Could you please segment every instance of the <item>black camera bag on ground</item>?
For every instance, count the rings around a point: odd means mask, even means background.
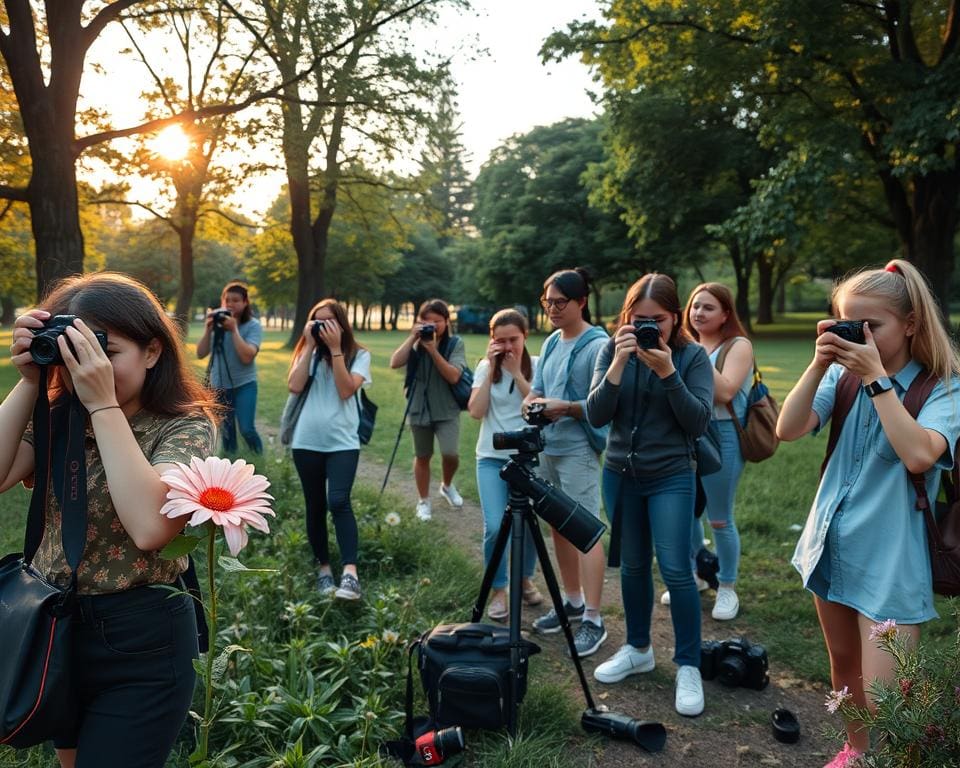
[[[466,728],[496,730],[507,726],[510,706],[510,646],[509,627],[478,623],[440,625],[425,633],[414,643],[418,648],[418,666],[432,721],[439,728],[456,725]],[[518,704],[522,701],[527,686],[527,662],[529,657],[540,652],[540,646],[524,639],[519,673]]]

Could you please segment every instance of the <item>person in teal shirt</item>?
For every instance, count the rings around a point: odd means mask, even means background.
[[[792,561],[812,593],[830,658],[833,689],[849,691],[855,705],[876,708],[870,687],[874,680],[893,681],[896,660],[871,637],[874,623],[894,619],[897,631],[907,642],[917,642],[920,623],[935,617],[930,564],[922,515],[915,508],[916,495],[907,473],[924,474],[929,498],[937,498],[941,470],[953,466],[953,449],[960,434],[960,402],[958,384],[960,357],[944,326],[937,304],[921,272],[904,260],[892,260],[884,269],[864,270],[836,286],[832,305],[843,320],[863,321],[864,343],[855,343],[830,332],[835,320],[820,321],[814,358],[784,403],[776,429],[781,440],[792,440],[823,428],[833,413],[837,384],[845,369],[860,378],[862,386],[846,418],[835,449],[828,462]],[[914,420],[901,403],[908,387],[925,369],[941,379]],[[826,768],[843,768],[867,750],[870,736],[860,723],[847,723],[847,743]]]

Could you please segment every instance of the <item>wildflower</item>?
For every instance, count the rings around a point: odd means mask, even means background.
[[[371,722],[377,718],[377,714],[371,711],[367,711],[364,716],[367,721],[371,721]]]
[[[374,635],[368,635],[367,639],[360,643],[360,647],[367,649],[372,648],[376,646],[378,642],[378,638]]]
[[[896,621],[892,619],[887,619],[885,621],[872,625],[869,635],[869,639],[873,641],[891,641],[896,635]]]
[[[902,696],[905,698],[909,697],[912,689],[913,682],[909,679],[904,678],[899,680],[899,685]]]
[[[841,691],[832,691],[826,696],[825,703],[826,709],[831,713],[835,713],[851,696],[846,685]]]
[[[423,577],[420,581],[420,585],[423,586],[428,586],[431,584],[431,580],[427,577]]]
[[[395,512],[388,512],[385,517],[384,520],[386,524],[392,526],[396,526],[400,524],[401,520],[400,515]]]
[[[399,642],[400,636],[398,632],[389,629],[385,629],[382,634],[382,638],[383,642],[390,644],[395,644]]]
[[[210,521],[222,528],[231,555],[236,556],[248,541],[246,524],[264,533],[269,533],[269,526],[263,514],[275,515],[268,502],[274,498],[265,491],[270,484],[264,476],[254,474],[254,467],[241,459],[234,462],[216,457],[207,457],[204,461],[194,456],[189,467],[178,462],[176,467],[164,473],[161,478],[170,488],[160,513],[172,518],[190,515],[190,526],[198,526]]]

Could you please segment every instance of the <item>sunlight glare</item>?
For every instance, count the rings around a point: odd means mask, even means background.
[[[187,154],[190,147],[190,140],[180,125],[173,125],[162,130],[151,140],[150,145],[153,152],[169,160],[182,160]]]

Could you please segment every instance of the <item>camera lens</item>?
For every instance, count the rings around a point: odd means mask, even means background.
[[[444,759],[462,751],[464,747],[464,741],[462,729],[458,726],[453,726],[436,731],[435,735],[435,743],[438,751]]]
[[[745,679],[747,670],[745,661],[739,653],[729,653],[722,660],[720,664],[718,677],[721,683],[727,686],[734,687],[741,685]]]
[[[31,343],[30,348],[31,357],[36,364],[41,365],[49,365],[60,358],[59,349],[56,339],[59,334],[51,336],[46,333],[42,333],[39,335],[35,336]]]

